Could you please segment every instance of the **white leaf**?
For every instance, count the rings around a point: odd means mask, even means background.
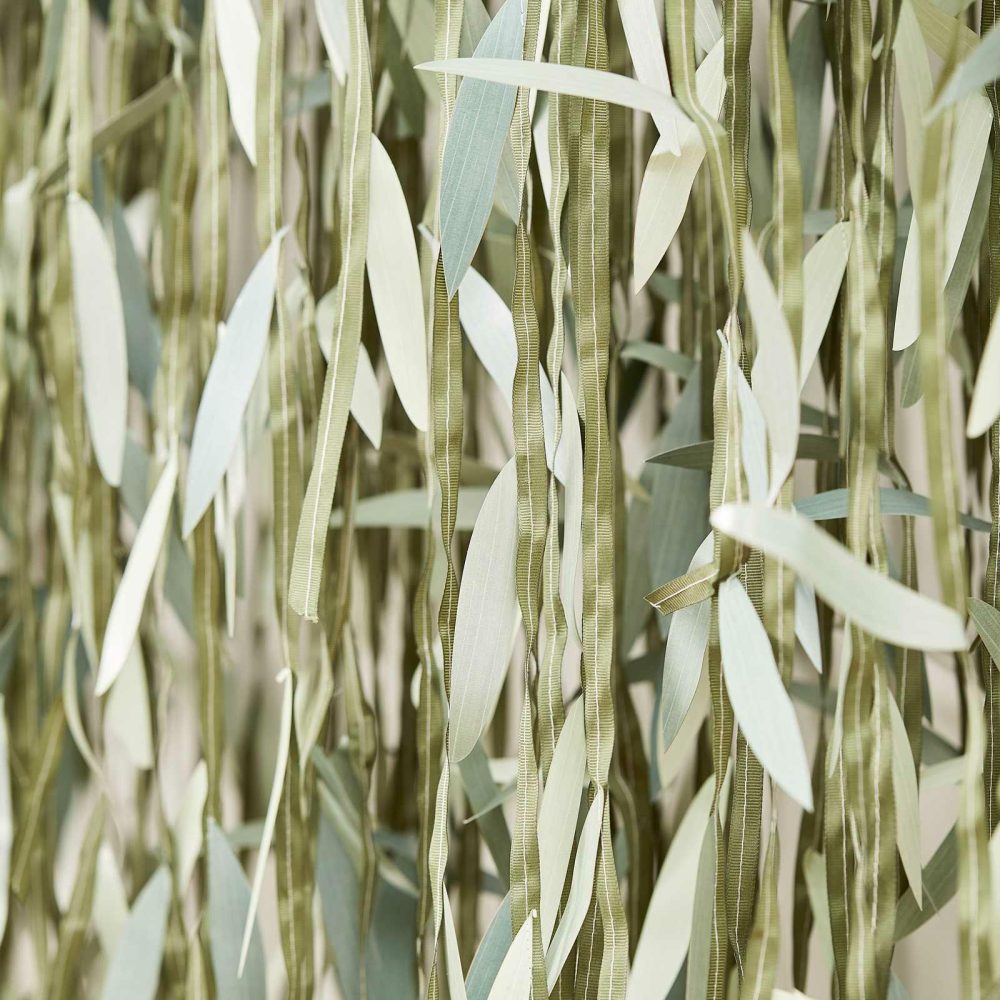
[[[489,993],[488,1000],[526,1000],[531,990],[533,938],[533,923],[537,916],[536,912],[532,911],[522,925],[512,942],[498,970]]]
[[[770,498],[772,502],[793,469],[797,451],[800,413],[797,388],[799,384],[795,348],[787,322],[767,271],[750,234],[745,231],[742,235],[743,258],[746,294],[757,340],[757,352],[753,363],[751,377],[754,392],[766,420],[771,453]]]
[[[506,675],[514,634],[520,620],[520,611],[516,590],[515,568],[517,544],[517,485],[516,460],[512,458],[506,464],[492,484],[478,516],[469,545],[460,588],[456,618],[448,742],[449,759],[455,764],[470,753],[490,722]]]
[[[176,855],[176,889],[179,899],[184,898],[197,860],[201,852],[203,839],[202,833],[204,808],[207,798],[207,768],[205,760],[200,760],[189,777],[174,826],[174,836]]]
[[[369,225],[367,249],[367,269],[373,305],[389,371],[401,402],[414,427],[422,431],[428,430],[428,385],[425,322],[419,265],[413,231],[404,195],[391,159],[380,141],[373,135],[371,144]]]
[[[583,698],[577,698],[568,712],[557,742],[546,782],[538,819],[538,839],[540,882],[540,916],[543,948],[548,948],[559,907],[576,830],[575,818],[579,811],[581,793],[586,774],[586,749],[584,727]]]
[[[316,15],[321,37],[335,77],[340,84],[344,84],[350,64],[350,40],[346,5],[340,0],[315,0]]]
[[[750,747],[772,779],[806,810],[812,811],[812,793],[809,765],[793,706],[780,677],[769,637],[742,584],[737,577],[730,577],[721,584],[718,594],[719,614],[719,633],[726,686],[736,719]]]
[[[177,464],[175,456],[171,455],[150,500],[135,538],[131,552],[112,604],[105,631],[95,691],[98,697],[108,691],[119,675],[125,664],[136,638],[146,598],[167,530],[177,476]]]
[[[817,670],[822,673],[823,669],[822,652],[815,592],[805,580],[797,577],[795,583],[795,633],[806,654]]]
[[[1000,306],[994,313],[980,363],[968,415],[967,432],[968,437],[976,437],[986,432],[1000,414],[1000,331]]]
[[[381,407],[381,397],[377,379],[367,350],[363,344],[359,344],[357,365],[350,407],[350,412],[375,449],[380,449],[383,426]]]
[[[632,964],[626,1000],[665,1000],[685,960],[691,935],[699,857],[709,817],[715,780],[709,778],[703,785],[688,807],[672,840],[664,863],[660,870],[651,896]]]
[[[112,253],[102,225],[92,206],[74,191],[67,198],[67,214],[73,282],[73,296],[82,371],[83,395],[86,415],[97,463],[104,479],[112,486],[120,486],[124,457],[127,411],[128,382],[126,338],[122,300]]]
[[[288,230],[282,229],[274,237],[245,282],[231,310],[223,335],[221,329],[218,343],[205,384],[195,421],[188,467],[184,507],[183,536],[187,537],[201,518],[214,496],[234,454],[245,411],[265,355],[277,281],[281,241]]]
[[[805,384],[820,347],[842,284],[850,251],[852,231],[850,223],[845,221],[834,225],[821,237],[805,256],[803,263],[803,330],[799,377],[800,392]]]
[[[581,831],[574,864],[572,883],[563,914],[546,954],[546,971],[548,990],[552,992],[586,917],[591,901],[594,885],[594,874],[600,842],[604,812],[604,790],[598,788]]]
[[[92,908],[92,920],[106,958],[110,958],[114,955],[124,927],[128,918],[128,903],[120,873],[111,848],[107,843],[103,843],[98,850],[96,866],[94,894]]]
[[[878,638],[904,648],[952,651],[966,648],[963,620],[957,612],[879,573],[853,556],[846,548],[799,514],[757,505],[726,504],[712,514],[711,523],[717,529],[788,564],[793,571],[807,581],[828,604],[839,610],[854,624]]]
[[[260,32],[251,0],[216,0],[216,15],[215,19],[219,56],[228,93],[230,113],[237,136],[251,164],[256,165],[256,119],[257,67],[260,44]]]
[[[697,127],[688,120],[677,125],[678,147],[675,152],[663,137],[658,140],[651,155],[642,179],[636,213],[634,244],[634,283],[636,292],[644,286],[658,265],[677,232],[687,206],[692,186],[705,155],[705,148]],[[717,117],[721,108],[725,87],[723,68],[723,46],[721,40],[711,50],[696,72],[696,88],[700,102],[710,116]]]
[[[133,766],[141,770],[150,770],[153,765],[153,750],[148,688],[140,643],[134,642],[117,681],[112,687],[105,710],[104,720],[105,732],[117,738]]]

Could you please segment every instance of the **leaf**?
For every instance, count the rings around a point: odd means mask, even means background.
[[[990,604],[978,599],[970,598],[967,603],[969,613],[977,632],[995,664],[1000,664],[1000,612]]]
[[[122,747],[128,760],[139,770],[150,770],[153,766],[153,741],[149,702],[149,694],[140,644],[134,641],[124,666],[109,694],[104,716],[105,731],[108,737],[113,735]]]
[[[238,138],[251,164],[256,166],[255,131],[258,56],[260,45],[260,29],[250,0],[214,0],[216,7],[215,20],[218,50],[229,99],[230,115]]]
[[[577,594],[577,580],[580,573],[583,508],[583,447],[579,417],[572,389],[566,377],[561,374],[562,429],[556,464],[560,465],[558,458],[562,457],[563,479],[565,485],[563,547],[561,555],[559,593],[566,619],[582,649],[582,603]]]
[[[753,364],[751,378],[754,393],[759,403],[767,425],[770,448],[770,502],[774,501],[793,468],[797,452],[800,414],[797,388],[799,384],[794,344],[785,316],[763,262],[749,233],[742,233],[743,260],[746,294],[757,340],[757,351]]]
[[[817,242],[805,256],[803,263],[803,301],[802,344],[799,375],[799,390],[804,387],[821,345],[843,282],[850,250],[852,231],[850,223],[845,221],[834,225]]]
[[[659,127],[666,132],[667,142],[671,143],[669,123],[673,120],[679,126],[688,119],[674,99],[668,95],[622,75],[578,66],[508,59],[482,58],[477,57],[439,60],[423,63],[415,68],[428,72],[453,74],[465,77],[612,103],[650,113]],[[676,154],[680,149],[672,147]]]
[[[227,840],[214,819],[209,818],[207,823],[208,895],[207,922],[215,987],[220,1000],[262,1000],[266,995],[264,957],[259,930],[255,920],[249,959],[241,976],[238,972],[240,957],[240,931],[249,908],[251,895],[244,872]]]
[[[207,795],[207,763],[202,759],[197,764],[189,777],[174,826],[174,837],[176,848],[176,863],[175,881],[179,898],[184,897],[203,845],[203,816]]]
[[[590,906],[594,885],[594,875],[601,835],[605,801],[603,789],[598,788],[590,807],[581,831],[574,862],[572,882],[562,916],[545,956],[548,991],[552,992],[583,924]]]
[[[646,461],[651,464],[672,466],[678,468],[707,471],[711,469],[714,442],[708,439],[677,447],[650,456]],[[835,461],[839,459],[839,440],[828,434],[800,434],[797,444],[797,458],[801,459],[823,461]]]
[[[837,488],[795,501],[796,511],[814,522],[848,517],[849,491],[845,488]],[[880,513],[884,515],[931,517],[930,498],[906,490],[882,487],[879,492]],[[988,533],[992,527],[988,522],[962,512],[960,516],[961,523],[968,529]]]
[[[460,953],[452,910],[450,902],[446,900],[443,909],[443,920],[446,960],[445,962],[448,987],[449,1000],[467,1000]]]
[[[510,948],[513,938],[511,926],[511,902],[509,892],[501,902],[475,953],[466,981],[467,1000],[487,1000],[490,990],[505,956]]]
[[[822,649],[815,593],[810,585],[800,578],[795,579],[795,633],[804,651],[818,672],[823,673]]]
[[[668,749],[676,737],[690,709],[703,672],[704,658],[709,636],[710,616],[710,602],[702,601],[673,613],[664,654],[659,718],[664,750]],[[713,554],[713,537],[710,533],[699,547],[691,561],[690,570],[711,564]]]
[[[986,86],[1000,76],[1000,33],[994,25],[982,38],[970,54],[955,67],[935,104],[935,108],[939,110]]]
[[[742,370],[730,354],[729,372],[736,383],[737,396],[741,421],[740,445],[744,468],[751,500],[766,502],[769,492],[768,449],[767,426],[761,407]]]
[[[242,976],[245,970],[254,930],[256,913],[263,885],[266,864],[273,836],[285,775],[289,753],[292,722],[293,696],[292,674],[285,667],[275,679],[284,686],[274,774],[255,867],[249,905],[246,915],[239,957],[238,973]]]
[[[682,968],[692,934],[699,858],[711,807],[714,781],[706,780],[687,809],[670,843],[669,851],[657,877],[633,959],[626,1000],[662,1000],[668,995]]]
[[[484,232],[493,202],[499,161],[510,126],[517,92],[515,87],[471,78],[463,81],[459,89],[443,152],[440,187],[440,238],[447,290],[450,298],[460,285]],[[506,0],[484,33],[475,51],[475,61],[519,60],[523,52],[524,28],[520,0]]]
[[[357,365],[350,407],[351,412],[364,434],[376,449],[381,448],[382,428],[381,397],[377,379],[368,353],[363,344],[358,347]]]
[[[896,835],[898,849],[907,880],[918,906],[922,906],[922,882],[919,803],[917,777],[905,724],[894,698],[889,695],[889,707],[892,742],[892,774],[896,813]]]
[[[966,431],[968,438],[977,437],[985,433],[1000,415],[1000,331],[1000,306],[994,312],[980,362],[969,410]]]
[[[952,826],[941,842],[922,872],[923,907],[918,906],[912,890],[908,889],[899,901],[895,929],[895,941],[903,940],[926,923],[954,897],[958,884],[958,840],[956,827]]]
[[[469,545],[459,594],[455,628],[450,711],[448,731],[448,756],[456,764],[470,753],[491,720],[507,671],[515,631],[520,620],[515,574],[517,543],[517,486],[516,459],[510,459],[491,487],[477,519]]]
[[[692,915],[685,985],[685,1000],[699,1000],[707,995],[710,954],[715,893],[713,889],[716,877],[717,837],[715,820],[711,816],[704,829],[696,868],[694,902]]]
[[[489,1000],[526,1000],[531,989],[532,973],[533,924],[538,915],[532,910],[514,938],[498,970],[489,994]]]
[[[355,528],[384,528],[388,527],[426,529],[430,518],[429,498],[426,489],[415,488],[399,490],[360,499],[355,506],[354,518]],[[488,491],[482,487],[463,487],[459,494],[456,522],[456,529],[460,531],[472,531]],[[335,510],[331,518],[331,527],[339,527],[343,522],[343,511]]]
[[[373,135],[371,144],[369,222],[366,264],[373,306],[388,368],[401,402],[410,420],[418,430],[426,431],[428,427],[427,343],[424,319],[424,307],[417,251],[405,198],[393,164],[381,142]]]
[[[146,883],[136,900],[122,931],[115,954],[109,965],[102,994],[103,1000],[152,1000],[156,995],[164,949],[171,885],[169,869],[162,865]]]
[[[689,200],[691,189],[705,155],[705,148],[699,132],[693,123],[686,121],[676,127],[677,143],[672,143],[661,137],[654,148],[643,175],[635,217],[634,254],[634,291],[638,292],[644,286],[658,266],[678,230]],[[719,40],[696,71],[696,88],[700,102],[712,118],[718,117],[725,89],[725,78],[723,72],[723,43]],[[662,54],[657,31],[656,42]],[[639,0],[629,1],[644,6]]]
[[[576,824],[572,820],[579,812],[581,793],[586,774],[586,747],[584,729],[583,698],[577,698],[570,708],[556,744],[544,789],[537,827],[540,880],[539,903],[543,949],[548,947],[561,901],[567,869],[576,831]]]
[[[238,295],[222,332],[206,380],[195,422],[188,466],[182,535],[186,538],[193,530],[211,502],[233,457],[244,414],[265,355],[277,281],[281,242],[287,230],[283,229],[276,234],[254,267]]]
[[[340,84],[344,84],[350,63],[350,43],[346,5],[340,0],[315,0],[316,17],[322,40],[334,74]]]
[[[73,282],[73,300],[81,365],[84,406],[96,460],[103,477],[112,486],[120,486],[123,465],[127,419],[128,383],[126,335],[121,295],[112,253],[99,218],[89,202],[72,191],[67,198],[67,218]]]
[[[114,683],[125,664],[136,638],[147,594],[162,548],[168,525],[177,477],[177,458],[171,454],[148,504],[134,541],[131,552],[112,604],[105,630],[95,690],[97,697],[106,693]]]
[[[742,584],[737,577],[731,577],[721,584],[718,594],[719,634],[726,687],[736,719],[750,747],[764,768],[778,785],[807,811],[813,808],[810,768],[793,706],[780,677],[769,637]]]
[[[623,360],[636,360],[662,369],[673,373],[686,380],[690,378],[695,368],[695,362],[686,355],[668,348],[664,345],[647,341],[627,341],[621,349],[620,356]]]
[[[755,505],[727,504],[717,509],[710,518],[715,528],[785,563],[814,587],[818,595],[856,625],[876,637],[905,648],[932,650],[958,650],[966,647],[962,618],[954,611],[879,573],[857,559],[844,547],[799,514]]]

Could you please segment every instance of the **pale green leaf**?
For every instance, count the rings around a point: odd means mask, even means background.
[[[778,785],[806,810],[811,811],[813,806],[810,770],[802,737],[791,701],[786,692],[776,665],[770,639],[741,582],[737,577],[731,577],[721,584],[718,593],[719,617],[719,634],[726,687],[739,727],[760,763]]]
[[[922,906],[922,881],[919,802],[917,778],[904,721],[895,700],[889,695],[889,706],[892,741],[892,768],[893,788],[896,810],[896,838],[901,861],[908,882],[918,906]]]
[[[72,191],[67,200],[67,216],[73,283],[73,300],[82,373],[83,401],[95,457],[102,475],[109,484],[117,487],[121,481],[127,420],[128,384],[126,330],[120,289],[110,246],[99,218],[88,201]]]
[[[804,386],[819,350],[842,285],[850,249],[852,230],[849,222],[840,222],[830,228],[805,256],[803,263],[803,303],[802,344],[799,374],[799,389]]]
[[[416,246],[406,202],[396,171],[383,145],[374,135],[371,143],[369,222],[366,262],[372,301],[388,368],[403,407],[414,426],[425,432],[428,426],[427,405],[427,346],[424,319],[424,308]]]
[[[966,432],[969,437],[977,437],[985,433],[1000,415],[1000,306],[994,312],[985,346],[981,358],[969,410]]]
[[[955,611],[914,591],[883,575],[857,559],[844,547],[805,518],[793,512],[771,509],[758,505],[727,504],[716,510],[710,519],[717,529],[786,563],[815,588],[818,595],[853,623],[876,637],[905,648],[932,650],[963,650],[966,646],[962,619]]]
[[[113,601],[105,630],[95,692],[99,696],[107,692],[118,677],[125,664],[137,635],[146,598],[161,551],[169,522],[177,476],[177,459],[171,455],[148,504],[134,541],[130,555]]]
[[[526,1000],[530,992],[532,971],[533,924],[538,915],[532,910],[514,938],[498,970],[489,994],[489,1000]]]
[[[121,933],[117,948],[108,968],[102,995],[103,1000],[152,1000],[156,996],[164,949],[167,919],[170,904],[171,884],[169,869],[162,865],[146,883],[136,900]]]
[[[515,459],[511,459],[499,473],[484,502],[469,544],[459,594],[455,631],[448,741],[449,759],[457,763],[470,753],[490,722],[506,675],[514,637],[520,618],[515,576],[515,559],[517,548],[517,480]]]
[[[202,848],[203,813],[207,797],[207,768],[204,760],[200,760],[189,777],[173,829],[176,848],[175,879],[178,896],[183,899]]]
[[[340,0],[315,0],[316,17],[322,40],[335,77],[341,85],[345,82],[350,62],[350,41],[346,5]]]
[[[14,821],[11,792],[11,778],[5,697],[0,693],[0,942],[3,941],[8,919],[8,903],[9,899],[11,854],[14,832]]]
[[[232,459],[246,408],[265,355],[278,275],[280,246],[286,230],[281,230],[275,236],[254,267],[236,299],[220,337],[204,387],[195,423],[188,466],[184,506],[183,537],[188,536],[209,506]]]
[[[110,692],[104,714],[104,725],[107,736],[116,739],[133,766],[141,770],[150,770],[153,765],[153,741],[147,680],[140,643],[135,642],[132,646],[123,668]]]
[[[260,934],[255,921],[249,958],[241,976],[238,971],[240,960],[240,932],[250,904],[250,890],[244,872],[226,838],[214,820],[210,818],[207,825],[208,891],[207,920],[215,987],[220,1000],[262,1000],[265,996],[265,966]]]

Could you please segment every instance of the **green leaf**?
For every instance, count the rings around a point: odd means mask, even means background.
[[[878,638],[905,648],[932,650],[960,650],[966,646],[962,619],[955,611],[912,590],[881,574],[856,558],[844,547],[799,514],[755,505],[727,504],[717,509],[710,518],[715,528],[786,563],[815,588],[817,594],[854,624]]]
[[[248,961],[241,976],[238,972],[241,930],[250,905],[250,889],[243,870],[225,836],[213,819],[209,818],[207,825],[208,904],[207,921],[215,987],[220,1000],[264,1000],[266,979],[264,957],[259,930],[255,920]]]
[[[730,577],[718,587],[719,635],[726,688],[740,729],[760,763],[778,785],[808,812],[813,808],[810,768],[792,703],[786,692],[776,665],[770,639],[741,582],[737,577]]]
[[[252,270],[235,301],[214,355],[200,402],[193,432],[184,503],[183,537],[190,535],[212,500],[232,458],[248,402],[265,355],[277,281],[281,241],[288,230],[281,230],[275,236]]]
[[[350,63],[350,43],[346,5],[340,0],[315,0],[316,17],[322,40],[334,74],[340,84],[344,84]]]
[[[852,230],[849,222],[840,222],[830,228],[805,256],[803,263],[803,322],[799,380],[800,391],[804,387],[821,345],[843,282],[850,250]]]
[[[450,298],[462,281],[482,236],[492,207],[498,167],[505,140],[509,130],[517,92],[515,87],[471,78],[464,80],[459,89],[443,152],[440,188],[440,238],[447,289]],[[506,0],[483,35],[475,51],[476,61],[519,60],[523,50],[524,26],[520,0]]]
[[[166,535],[177,477],[177,459],[172,455],[162,473],[144,514],[110,611],[104,635],[95,692],[99,697],[109,690],[124,666],[136,639],[146,598]]]
[[[516,591],[515,568],[517,546],[516,463],[511,458],[501,471],[486,497],[470,541],[459,594],[455,631],[448,741],[449,760],[456,763],[470,753],[491,720],[505,678],[520,614]]]
[[[424,308],[416,246],[406,202],[395,168],[381,142],[373,134],[371,147],[369,225],[366,264],[373,306],[389,371],[403,407],[417,430],[426,431],[428,427],[427,341],[424,320]]]
[[[511,901],[509,893],[504,898],[496,912],[475,953],[466,981],[467,1000],[487,1000],[498,971],[511,945],[513,938],[511,926]]]
[[[0,941],[3,940],[8,918],[11,855],[14,832],[14,819],[11,792],[11,775],[9,755],[9,743],[5,710],[6,706],[4,695],[0,694]]]
[[[395,528],[426,529],[430,516],[429,499],[426,489],[415,488],[399,490],[364,498],[358,501],[354,513],[355,528]],[[464,487],[460,490],[456,520],[456,529],[462,531],[472,531],[488,492],[485,487]],[[331,518],[331,527],[340,527],[343,522],[343,512],[335,509]]]
[[[969,410],[966,431],[968,437],[977,437],[985,433],[1000,415],[1000,331],[1000,306],[994,312],[980,362]]]
[[[937,110],[957,102],[966,96],[980,89],[1000,77],[1000,33],[995,25],[982,38],[970,54],[955,67],[934,105]]]
[[[538,915],[532,910],[514,938],[498,970],[489,994],[489,1000],[526,1000],[530,992],[532,979],[533,924]]]
[[[967,603],[971,619],[991,658],[995,664],[1000,664],[1000,612],[990,604],[978,599],[970,598]]]
[[[136,900],[122,931],[115,954],[110,962],[102,994],[103,1000],[152,1000],[156,995],[164,949],[167,920],[170,903],[171,882],[169,869],[162,865],[146,883]]]
[[[101,222],[92,206],[74,191],[67,198],[67,218],[73,282],[73,300],[81,365],[84,406],[96,460],[104,479],[116,488],[121,482],[127,419],[128,385],[126,333],[122,300],[112,253]]]
[[[954,825],[942,840],[928,863],[924,866],[922,875],[923,907],[919,907],[912,891],[908,889],[899,901],[895,926],[895,939],[900,942],[926,923],[954,897],[958,883],[958,839]]]
[[[686,355],[668,348],[664,345],[647,341],[627,341],[621,350],[620,357],[624,360],[635,360],[673,373],[686,380],[690,378],[695,368],[696,363]]]
[[[896,810],[896,838],[901,861],[910,887],[918,906],[922,906],[922,882],[919,803],[917,777],[904,721],[895,700],[890,696],[889,705],[892,740],[892,765],[893,787]]]

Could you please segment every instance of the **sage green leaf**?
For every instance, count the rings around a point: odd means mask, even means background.
[[[797,452],[800,414],[797,388],[799,384],[795,348],[785,315],[755,244],[748,232],[743,232],[742,239],[745,290],[757,340],[757,350],[751,374],[753,389],[766,422],[770,449],[770,502],[774,500],[793,468]]]
[[[572,883],[561,918],[546,953],[546,976],[549,993],[553,990],[586,917],[594,889],[594,876],[600,842],[605,803],[603,789],[598,789],[591,804],[581,831],[574,862]]]
[[[515,574],[517,526],[516,496],[517,492],[516,461],[511,458],[500,472],[485,499],[470,540],[459,594],[455,630],[448,740],[448,758],[456,764],[471,752],[492,718],[507,671],[515,632],[520,620]]]
[[[371,147],[369,224],[366,263],[372,301],[388,368],[401,402],[410,420],[418,430],[426,431],[428,427],[427,345],[419,266],[413,232],[404,194],[391,159],[379,140],[373,134]]]
[[[462,281],[484,231],[492,206],[499,162],[512,117],[516,95],[516,87],[469,78],[459,88],[443,152],[440,187],[440,238],[447,290],[450,298]],[[520,0],[506,0],[484,33],[475,51],[475,60],[520,60],[524,43],[524,23]]]
[[[897,844],[903,868],[918,907],[922,907],[922,881],[919,802],[917,778],[904,721],[895,700],[890,697],[890,719],[892,739],[892,766],[893,784],[896,812],[896,830]]]
[[[67,198],[67,217],[73,281],[73,300],[82,373],[84,406],[96,460],[103,477],[111,485],[117,487],[121,480],[126,435],[128,384],[126,335],[121,294],[111,250],[101,222],[92,206],[74,191]]]
[[[982,640],[994,663],[1000,663],[1000,611],[984,601],[970,597],[968,601],[968,611],[978,634]]]
[[[153,740],[148,687],[140,643],[133,642],[124,666],[110,691],[104,715],[105,733],[116,740],[133,766],[140,770],[150,770],[153,766]]]
[[[728,370],[736,384],[737,397],[741,421],[740,445],[744,471],[751,500],[766,502],[769,495],[768,442],[766,421],[759,402],[741,369],[730,356],[730,366]]]
[[[446,962],[446,971],[449,995],[449,1000],[467,1000],[459,946],[450,902],[446,902],[443,908],[443,920]]]
[[[1000,34],[994,25],[982,38],[971,53],[953,69],[935,104],[937,110],[955,103],[1000,77]]]
[[[429,499],[426,489],[404,489],[361,499],[357,503],[354,514],[355,528],[399,528],[426,529],[429,516]],[[488,492],[484,487],[465,487],[460,491],[456,518],[456,529],[462,531],[472,531]],[[331,518],[331,527],[340,527],[343,522],[343,512],[335,509]]]
[[[688,119],[672,96],[621,75],[580,66],[477,57],[437,60],[418,65],[417,70],[455,75],[519,87],[524,87],[611,103],[649,113],[662,131],[674,152],[679,152],[679,147],[672,143],[670,125],[679,126]]]
[[[175,880],[178,896],[183,899],[203,845],[204,809],[207,796],[207,767],[204,758],[197,763],[188,780],[174,824],[174,836],[176,847]]]
[[[681,609],[673,614],[664,654],[661,688],[659,698],[659,724],[662,732],[663,750],[668,749],[677,735],[693,701],[703,671],[705,651],[708,643],[710,620],[710,602],[702,601]],[[691,561],[690,570],[709,565],[713,554],[713,538],[710,533],[699,547]]]
[[[474,956],[466,981],[466,989],[468,1000],[487,1000],[494,981],[505,956],[510,948],[513,938],[511,926],[511,904],[510,895],[506,894],[482,938]]]
[[[621,348],[620,357],[624,360],[636,360],[662,369],[673,373],[686,380],[690,378],[696,363],[686,355],[672,350],[661,344],[644,341],[629,341]]]
[[[847,517],[849,496],[847,488],[838,488],[795,501],[796,511],[811,520],[820,521]],[[931,517],[930,498],[906,490],[882,487],[879,492],[880,497],[879,504],[882,515]],[[961,523],[968,529],[989,534],[991,526],[989,522],[964,513],[960,515]]]
[[[128,368],[131,382],[141,393],[148,403],[152,403],[154,383],[159,361],[162,337],[158,321],[151,307],[146,277],[120,203],[116,201],[113,206],[112,217],[116,267],[121,293],[126,335]]]
[[[152,1000],[156,996],[164,949],[167,920],[170,903],[171,883],[169,869],[162,865],[147,882],[137,897],[122,931],[115,954],[109,965],[102,994],[103,1000]]]
[[[852,230],[848,221],[833,225],[810,250],[803,260],[803,312],[802,343],[799,373],[799,389],[803,388],[817,356],[842,285],[850,250]]]
[[[383,425],[382,424],[381,397],[378,383],[371,360],[364,346],[359,344],[357,366],[350,407],[350,412],[367,438],[377,450],[381,447]]]
[[[112,604],[104,634],[95,692],[99,696],[107,692],[118,677],[126,662],[136,638],[149,587],[161,552],[169,521],[177,476],[177,459],[172,455],[162,473],[144,514],[127,563]]]
[[[905,648],[932,650],[963,650],[966,646],[962,619],[955,611],[914,591],[879,573],[850,554],[848,550],[799,514],[755,505],[725,504],[713,513],[711,521],[715,528],[787,564],[815,588],[817,594],[854,624],[878,638]]]
[[[802,737],[791,701],[782,683],[769,637],[742,584],[737,577],[730,577],[719,586],[719,635],[726,688],[740,729],[760,763],[778,785],[808,812],[813,806],[810,770]]]
[[[952,826],[922,871],[923,907],[919,906],[912,891],[908,889],[899,901],[895,926],[895,939],[900,942],[926,923],[954,897],[958,887],[958,840],[956,827]]]
[[[714,817],[710,817],[704,829],[696,868],[694,902],[692,915],[685,984],[685,1000],[696,1000],[707,995],[714,903],[715,896],[714,887],[716,875],[717,842],[716,823]]]
[[[262,1000],[266,995],[265,985],[266,981],[264,957],[259,930],[255,920],[248,960],[241,976],[238,971],[240,960],[240,934],[250,903],[250,889],[243,870],[225,836],[213,819],[209,818],[207,825],[208,906],[207,921],[215,987],[220,1000]]]
[[[260,31],[252,3],[248,0],[213,0],[216,6],[215,22],[219,55],[229,100],[230,115],[238,138],[251,164],[256,165],[256,128],[255,123],[256,107],[258,55],[260,47]]]
[[[985,433],[1000,415],[1000,331],[1000,307],[994,311],[980,363],[969,409],[966,432],[969,437],[977,437]]]
[[[815,592],[812,587],[800,578],[795,580],[795,633],[804,651],[818,672],[823,673],[822,647]]]
[[[237,297],[219,340],[205,384],[193,431],[184,501],[183,537],[189,535],[210,504],[232,459],[245,412],[266,351],[277,281],[281,241],[287,231],[283,229],[277,233],[254,267]]]
[[[668,995],[682,968],[692,936],[699,859],[711,808],[714,780],[705,781],[687,809],[670,843],[669,851],[657,877],[633,959],[626,1000],[664,1000]]]
[[[707,471],[711,469],[714,441],[707,440],[673,448],[650,456],[646,461],[651,464],[672,466],[678,468]],[[839,440],[834,436],[812,433],[799,435],[796,457],[800,459],[823,461],[836,461],[839,457]]]

